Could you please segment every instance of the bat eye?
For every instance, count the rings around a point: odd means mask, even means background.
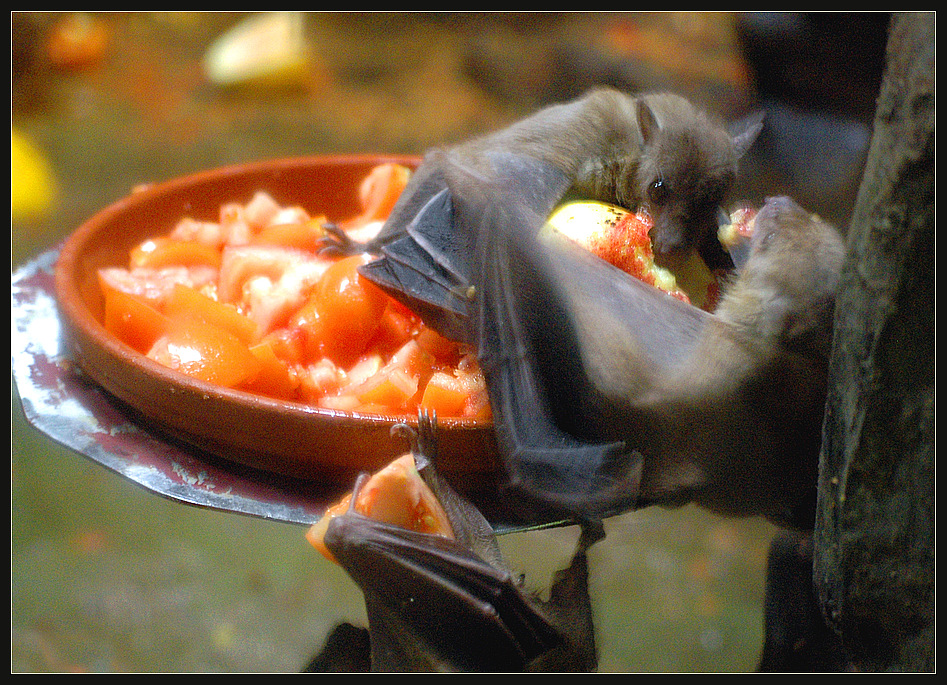
[[[655,205],[659,206],[664,204],[668,201],[670,194],[667,184],[661,179],[656,179],[648,186],[648,196],[650,201]]]

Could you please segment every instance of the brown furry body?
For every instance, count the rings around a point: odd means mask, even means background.
[[[589,198],[614,203],[633,210],[646,207],[655,220],[651,238],[658,254],[689,249],[717,231],[717,210],[734,183],[738,160],[754,141],[762,125],[758,122],[733,138],[720,123],[681,96],[667,93],[631,95],[607,88],[596,88],[577,100],[545,108],[502,131],[461,144],[452,151],[466,159],[477,159],[492,151],[526,155],[554,164],[573,180],[573,192]]]
[[[727,515],[762,514],[780,525],[807,527],[813,508],[833,323],[835,294],[845,249],[837,230],[784,197],[769,199],[757,217],[750,258],[738,277],[729,287],[705,332],[700,351],[680,372],[661,377],[648,394],[633,402],[644,414],[655,442],[642,479],[642,492],[660,501],[662,494],[678,490],[708,509]]]

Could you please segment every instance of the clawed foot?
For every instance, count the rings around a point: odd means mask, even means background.
[[[317,241],[318,251],[321,256],[334,257],[341,257],[350,256],[363,253],[367,249],[365,245],[354,240],[340,227],[336,224],[332,223],[327,223],[322,226],[326,234]]]

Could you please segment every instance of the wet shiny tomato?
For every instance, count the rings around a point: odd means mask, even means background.
[[[232,334],[216,326],[194,319],[177,319],[172,329],[158,339],[147,353],[148,357],[172,369],[177,370],[195,378],[229,388],[234,388],[257,376],[263,364],[250,350],[248,345]]]
[[[448,518],[442,506],[418,472],[412,454],[405,454],[374,474],[357,493],[353,509],[369,518],[418,532],[452,538],[454,534]],[[336,560],[325,545],[324,538],[328,525],[332,518],[343,514],[352,506],[350,493],[330,506],[321,519],[308,529],[306,539],[330,561]]]
[[[357,272],[357,267],[368,261],[369,257],[360,255],[340,259],[327,269],[313,289],[306,304],[291,318],[290,327],[298,329],[302,334],[305,353],[312,360],[327,357],[341,366],[346,366],[356,360],[365,350],[377,332],[388,302],[388,296]]]

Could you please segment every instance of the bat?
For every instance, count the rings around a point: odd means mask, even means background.
[[[771,199],[759,212],[750,254],[717,311],[709,314],[666,296],[565,240],[541,236],[544,220],[574,182],[558,165],[522,154],[489,150],[472,165],[468,156],[447,151],[429,154],[423,178],[436,179],[439,188],[380,249],[381,257],[363,267],[362,274],[420,313],[432,327],[474,346],[487,381],[498,444],[506,465],[510,494],[538,516],[567,515],[586,521],[650,505],[677,506],[691,501],[726,516],[761,515],[782,526],[812,526],[832,311],[844,246],[835,229],[786,198]]]
[[[418,445],[413,451],[419,471],[444,506],[455,533],[455,539],[412,531],[373,520],[351,509],[329,522],[324,543],[364,593],[369,625],[371,670],[381,671],[467,671],[592,670],[596,661],[585,552],[604,535],[600,527],[591,527],[583,533],[571,565],[557,574],[547,603],[524,591],[520,580],[506,567],[489,524],[477,509],[451,489],[437,474],[433,458],[436,452],[434,422],[422,415],[419,420]],[[355,502],[361,478],[351,500]]]
[[[509,153],[552,165],[569,179],[569,192],[577,196],[609,202],[634,210],[646,206],[654,218],[653,241],[658,254],[686,251],[698,245],[710,264],[726,258],[715,239],[718,209],[733,185],[739,160],[761,132],[763,113],[755,113],[742,121],[743,130],[732,136],[720,123],[683,97],[670,93],[627,94],[611,88],[599,87],[572,101],[549,106],[501,131],[468,141],[447,150],[468,165],[483,170],[483,164],[495,152]],[[399,236],[424,205],[445,187],[439,161],[441,150],[435,150],[421,165],[377,237],[367,247],[354,244],[339,230],[334,235],[337,250],[377,249]]]

